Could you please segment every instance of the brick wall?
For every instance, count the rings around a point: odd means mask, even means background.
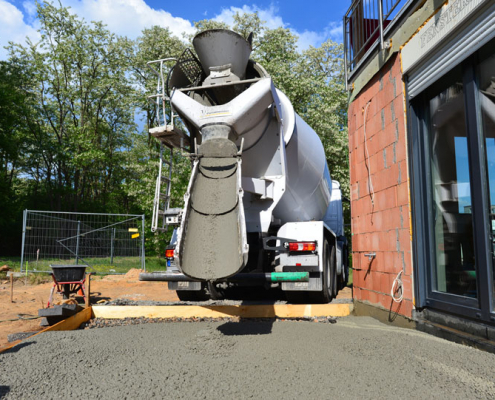
[[[411,251],[407,162],[406,157],[406,136],[403,85],[399,57],[395,55],[368,84],[349,106],[348,115],[350,161],[353,267],[354,299],[373,304],[410,318],[413,306]],[[403,270],[404,300],[400,303],[393,302],[390,292],[394,280],[401,269]],[[370,261],[364,253],[376,253],[376,257]],[[373,203],[370,189],[370,179],[374,193]]]

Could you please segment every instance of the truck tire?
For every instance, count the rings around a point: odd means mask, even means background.
[[[345,245],[343,251],[343,252],[342,273],[339,288],[341,289],[345,288],[348,284],[349,276],[349,251],[347,245]]]
[[[310,297],[313,303],[328,303],[336,296],[337,288],[337,282],[335,259],[335,246],[330,245],[326,238],[324,241],[323,263],[322,280],[322,291],[318,292],[310,292]]]

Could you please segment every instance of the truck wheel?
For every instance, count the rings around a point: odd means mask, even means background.
[[[340,289],[342,289],[346,287],[348,283],[349,275],[349,251],[347,247],[348,246],[344,246],[343,254],[342,273],[340,281]]]
[[[330,302],[335,295],[337,290],[336,283],[335,253],[335,246],[330,247],[327,239],[325,239],[324,244],[322,280],[322,292],[311,292],[310,296],[313,302],[318,303],[326,303]]]
[[[330,259],[331,264],[332,278],[331,277],[332,283],[332,298],[336,298],[337,295],[339,290],[338,283],[338,278],[336,264],[336,250],[335,246],[332,246],[331,255],[330,254],[331,260]]]

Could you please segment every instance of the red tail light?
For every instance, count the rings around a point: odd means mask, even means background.
[[[316,249],[316,243],[314,242],[290,242],[289,245],[289,251],[292,252],[304,252],[315,251]]]
[[[165,254],[166,258],[173,258],[174,256],[174,249],[167,249]]]

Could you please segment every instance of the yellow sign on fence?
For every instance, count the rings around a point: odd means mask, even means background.
[[[135,233],[137,234],[134,234],[130,237],[133,239],[138,238],[140,236],[139,233]]]

